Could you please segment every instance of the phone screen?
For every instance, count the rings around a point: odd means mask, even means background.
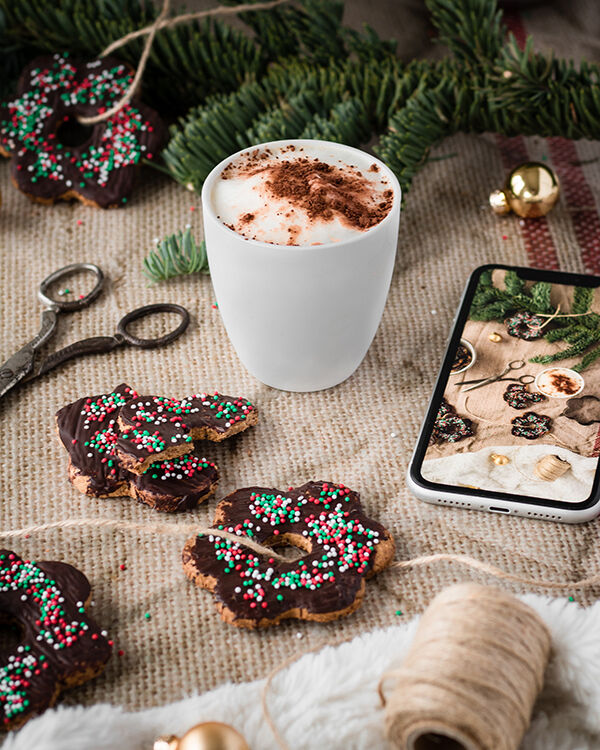
[[[485,267],[475,273],[463,303],[422,436],[420,477],[426,484],[458,487],[514,497],[540,498],[559,504],[583,504],[594,496],[600,442],[600,279],[505,267]],[[562,284],[563,279],[580,282]]]

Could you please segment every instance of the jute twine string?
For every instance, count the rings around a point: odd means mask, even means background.
[[[401,666],[385,674],[380,683],[380,694],[386,706],[385,724],[387,737],[392,747],[404,750],[431,750],[445,748],[456,750],[517,750],[529,723],[534,702],[542,687],[544,673],[550,653],[551,636],[544,623],[532,609],[511,595],[498,589],[474,584],[460,584],[445,589],[431,603],[421,618],[416,635]],[[386,701],[381,690],[384,683],[393,680],[394,685]]]
[[[219,6],[207,10],[185,13],[171,18],[167,18],[170,8],[170,0],[164,0],[162,10],[153,23],[141,29],[129,33],[111,43],[99,54],[99,58],[105,57],[131,41],[141,36],[148,36],[134,76],[125,94],[108,110],[98,115],[87,117],[79,117],[78,121],[84,125],[93,125],[108,119],[119,111],[134,96],[141,81],[150,52],[157,32],[161,29],[168,28],[187,22],[217,15],[229,15],[259,10],[269,10],[290,0],[271,0],[270,2],[246,3],[235,6]]]
[[[80,518],[78,519],[69,519],[5,531],[0,529],[0,538],[10,539],[28,537],[33,534],[58,529],[64,530],[76,528],[87,528],[112,529],[120,531],[134,531],[175,536],[194,534],[214,535],[238,543],[260,554],[265,554],[279,561],[288,561],[285,557],[277,553],[271,548],[258,544],[246,536],[241,537],[234,533],[196,523],[177,524],[163,523],[142,523],[131,521],[108,519],[92,519]]]
[[[432,614],[422,617],[419,632],[427,625],[426,633],[416,641],[425,656],[416,655],[400,669],[386,674],[382,679],[400,678],[403,686],[410,679],[411,704],[393,692],[386,702],[390,739],[401,750],[440,750],[439,737],[451,737],[453,750],[516,750],[515,737],[525,731],[535,696],[540,689],[549,646],[549,637],[543,624],[531,609],[509,594],[492,588],[464,583],[446,590],[433,601],[426,613],[437,603]],[[0,538],[17,539],[48,531],[91,528],[181,536],[192,533],[219,536],[280,561],[287,560],[271,548],[230,532],[194,523],[145,523],[107,519],[78,518],[0,531]],[[553,581],[529,578],[511,573],[466,555],[447,553],[435,553],[393,563],[389,568],[398,570],[425,566],[438,562],[458,563],[504,581],[554,590],[590,587],[600,583],[600,573],[577,581]],[[267,675],[262,693],[262,706],[265,719],[282,750],[291,749],[276,725],[268,707],[268,695],[273,680],[277,674],[306,655],[318,651],[327,646],[336,647],[352,639],[324,641],[283,661]],[[402,734],[407,720],[406,705],[412,705],[410,745]],[[444,706],[446,719],[432,718],[432,707]],[[444,594],[463,588],[463,594],[446,599]],[[493,729],[501,726],[504,739],[497,739]],[[463,717],[450,725],[448,717]],[[419,721],[413,720],[418,713]]]

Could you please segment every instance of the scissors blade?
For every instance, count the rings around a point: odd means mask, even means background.
[[[482,382],[477,383],[469,386],[469,387],[463,389],[463,393],[469,391],[479,388],[497,381],[500,378],[494,377],[486,379]]]
[[[455,384],[456,386],[457,387],[465,385],[469,385],[482,383],[485,380],[489,380],[489,378],[479,378],[474,380],[462,381],[460,382]]]
[[[32,373],[36,351],[52,334],[56,326],[57,316],[54,310],[48,309],[43,311],[40,330],[32,340],[13,355],[0,367],[0,398],[22,380]]]
[[[29,343],[7,360],[0,368],[0,398],[25,377],[30,374],[33,368],[35,353],[35,347]]]

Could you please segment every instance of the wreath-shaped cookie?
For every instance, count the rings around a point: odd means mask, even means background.
[[[524,414],[516,417],[510,421],[513,426],[511,431],[513,435],[530,440],[536,439],[546,434],[550,431],[552,425],[552,421],[550,417],[544,415],[540,415],[534,412],[528,412]]]
[[[529,341],[539,338],[543,335],[542,325],[544,324],[544,320],[540,317],[528,312],[519,312],[504,320],[508,334],[513,337]]]
[[[189,428],[180,420],[187,407],[196,397],[183,401],[150,396],[141,398],[128,384],[120,384],[112,393],[79,399],[57,411],[56,422],[60,439],[69,454],[69,478],[73,485],[84,494],[101,498],[121,496],[129,496],[158,510],[170,512],[193,508],[214,493],[218,483],[219,473],[213,462],[192,452],[194,447]],[[175,431],[186,436],[173,447],[177,454],[173,456],[165,450],[147,454],[151,459],[140,466],[137,457],[133,464],[137,471],[129,471],[118,450],[119,441],[123,436],[120,425],[122,411],[130,404],[134,405],[133,413],[141,413],[140,403],[148,404],[153,398],[167,403],[177,414],[167,410],[168,417],[161,417],[157,430],[168,440],[164,433]],[[216,408],[205,407],[187,415],[193,417],[197,426],[202,413],[204,430],[195,429],[193,439],[223,439],[257,423],[258,417],[257,409],[249,401],[214,394],[202,394],[203,401],[212,404],[243,402],[244,418],[237,421],[235,430],[222,426],[222,418],[217,416]],[[136,451],[134,439],[124,440],[126,447]]]
[[[471,420],[458,415],[454,407],[443,398],[434,422],[434,426],[432,431],[431,442],[445,442],[454,443],[459,441],[474,434],[473,424]]]
[[[528,390],[527,386],[519,383],[511,384],[507,387],[503,396],[504,399],[510,407],[519,410],[527,408],[532,404],[546,400],[546,396],[538,392],[532,392]]]
[[[183,570],[197,585],[214,592],[216,606],[224,621],[241,627],[260,628],[275,625],[288,617],[325,622],[351,613],[360,605],[365,589],[365,580],[390,564],[394,554],[394,539],[383,526],[364,515],[358,493],[338,484],[317,481],[283,492],[275,489],[254,487],[237,490],[219,503],[213,524],[214,534],[197,536],[187,541],[183,551]],[[306,552],[299,560],[281,562],[219,536],[221,529],[244,536],[265,546],[289,544],[300,548]]]
[[[39,202],[50,203],[60,199],[76,198],[85,203],[105,208],[123,204],[132,189],[141,159],[154,159],[166,141],[167,130],[157,113],[134,99],[106,120],[91,126],[82,143],[69,144],[74,135],[66,130],[75,127],[77,118],[97,115],[110,109],[126,92],[134,74],[130,67],[112,57],[85,62],[71,60],[68,53],[37,58],[25,68],[20,78],[16,98],[0,105],[0,154],[12,157],[11,171],[13,182],[20,190]]]
[[[8,550],[0,550],[0,624],[13,624],[22,630],[18,646],[0,654],[0,722],[6,730],[16,729],[30,718],[54,704],[62,690],[84,683],[101,672],[111,653],[111,643],[85,611],[92,593],[89,582],[80,571],[70,565],[60,562],[36,562],[22,559],[19,555]]]

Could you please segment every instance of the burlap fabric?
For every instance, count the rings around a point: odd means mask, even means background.
[[[99,262],[112,280],[105,294],[87,311],[62,317],[55,347],[82,337],[112,332],[121,314],[140,304],[169,300],[190,308],[195,322],[184,338],[159,351],[125,349],[72,363],[3,399],[0,408],[2,439],[0,529],[78,517],[130,519],[142,522],[166,518],[127,499],[95,500],[74,492],[66,477],[67,458],[54,433],[53,416],[59,407],[85,394],[101,393],[125,379],[141,391],[180,396],[208,387],[247,395],[261,407],[261,424],[231,444],[207,446],[206,452],[222,469],[218,498],[240,486],[255,484],[284,488],[314,478],[341,481],[360,492],[368,512],[394,531],[399,559],[438,551],[466,553],[519,574],[554,579],[576,579],[599,570],[598,523],[568,526],[434,507],[413,499],[406,489],[404,475],[438,367],[451,320],[467,275],[476,265],[494,261],[555,265],[570,270],[600,270],[600,251],[597,234],[600,167],[598,144],[514,140],[460,135],[441,144],[435,155],[452,157],[429,163],[416,181],[402,215],[396,269],[382,325],[362,366],[350,380],[331,391],[309,394],[286,394],[261,385],[241,367],[223,329],[208,277],[187,277],[148,288],[141,274],[142,258],[153,245],[153,238],[192,223],[196,235],[202,234],[199,198],[154,172],[145,173],[134,197],[124,210],[100,211],[77,205],[38,206],[11,188],[7,163],[0,164],[1,357],[9,356],[37,330],[40,308],[35,296],[38,283],[48,272],[73,261]],[[435,593],[454,581],[482,578],[468,571],[443,565],[411,571],[385,573],[369,583],[363,607],[348,619],[326,625],[290,622],[267,632],[248,632],[223,624],[213,609],[212,595],[196,589],[182,574],[180,552],[185,538],[92,530],[53,531],[13,543],[21,555],[68,561],[82,569],[92,581],[96,616],[125,654],[113,658],[102,677],[64,697],[69,703],[109,701],[133,709],[160,704],[223,683],[258,678],[295,650],[397,622],[399,610],[409,617],[423,609]],[[565,187],[561,201],[548,219],[535,226],[493,216],[485,205],[488,192],[501,183],[507,163],[523,152],[533,157],[545,156],[560,169]],[[557,9],[532,11],[526,22],[531,30],[542,29],[541,44],[569,54],[580,53],[600,22],[590,3],[564,3],[577,9],[568,23]],[[400,47],[414,55],[416,38],[429,48],[421,4],[365,3],[355,1],[350,9],[355,19],[376,21],[383,31],[411,41]],[[212,521],[215,499],[193,512],[167,519],[173,523]],[[599,592],[567,592],[586,604]]]

